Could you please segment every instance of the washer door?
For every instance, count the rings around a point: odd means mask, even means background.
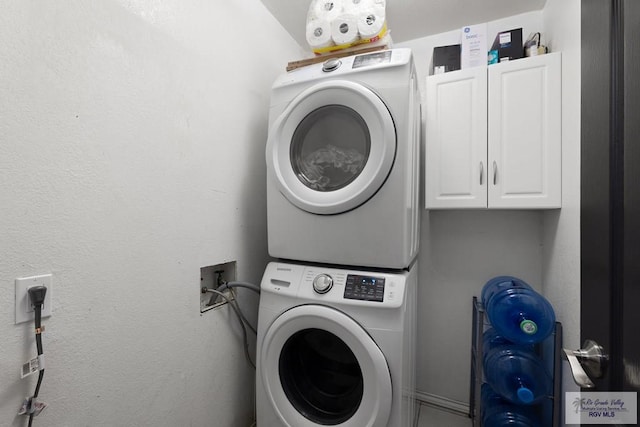
[[[391,170],[396,152],[396,134],[393,120],[385,104],[374,92],[359,84],[348,81],[327,81],[315,85],[299,94],[278,118],[270,129],[266,152],[268,174],[273,174],[281,193],[295,206],[314,214],[337,214],[356,208],[373,196],[383,184]]]
[[[351,318],[336,309],[318,305],[304,305],[290,309],[277,318],[267,330],[263,342],[261,354],[261,375],[269,402],[287,427],[339,426],[386,427],[391,412],[392,398],[391,375],[383,353],[364,329]]]

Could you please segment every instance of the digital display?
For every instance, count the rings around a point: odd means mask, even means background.
[[[355,58],[353,64],[352,68],[354,69],[367,66],[374,65],[382,64],[391,62],[391,57],[392,53],[391,49],[386,51],[373,53],[364,55],[360,55]]]
[[[347,277],[344,295],[344,298],[368,301],[383,302],[384,296],[385,279],[377,277],[356,275],[348,275]]]

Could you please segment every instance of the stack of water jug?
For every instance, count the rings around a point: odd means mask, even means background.
[[[484,308],[491,326],[483,335],[483,367],[485,383],[481,386],[481,420],[484,427],[506,426],[517,427],[539,427],[545,424],[540,418],[541,411],[537,409],[538,405],[552,394],[553,380],[537,351],[537,345],[553,333],[555,326],[555,313],[550,303],[521,279],[509,276],[501,276],[490,280],[483,288],[481,297]]]

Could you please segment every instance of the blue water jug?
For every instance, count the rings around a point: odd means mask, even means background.
[[[493,390],[503,398],[514,404],[529,405],[537,403],[552,393],[552,378],[546,369],[542,361],[534,352],[519,345],[503,345],[492,349],[485,353],[483,360],[483,365],[486,382],[490,385]]]
[[[483,334],[483,349],[484,353],[485,353],[497,347],[501,346],[510,345],[514,344],[498,333],[495,328],[488,328]]]
[[[518,347],[528,351],[535,351],[534,344],[516,344],[508,340],[497,332],[496,328],[488,328],[483,334],[483,356],[492,350],[498,347],[508,346],[512,348],[514,347]]]
[[[539,427],[543,424],[539,423],[539,418],[531,406],[521,406],[512,404],[501,398],[498,394],[493,391],[489,385],[485,383],[481,389],[481,417],[483,427],[501,427],[505,426],[514,427]]]
[[[487,281],[482,290],[481,299],[490,322],[499,335],[514,343],[528,344],[541,342],[552,333],[555,327],[555,313],[550,303],[541,295],[534,290],[526,283],[520,279],[510,276],[500,276]]]

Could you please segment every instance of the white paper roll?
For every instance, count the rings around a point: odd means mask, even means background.
[[[354,42],[359,39],[358,26],[358,20],[355,15],[343,14],[331,21],[331,33],[333,41],[337,45],[349,44]]]
[[[309,8],[308,14],[307,21],[310,22],[317,19],[322,19],[326,20],[330,22],[337,17],[343,13],[343,0],[313,0]]]
[[[384,27],[386,18],[383,10],[379,8],[373,7],[361,12],[358,16],[358,31],[361,38],[371,38],[379,34]]]
[[[366,9],[370,9],[374,4],[374,0],[343,0],[343,5],[344,13],[350,14],[359,15],[362,10]]]
[[[357,16],[361,15],[365,11],[375,10],[378,14],[385,15],[386,13],[386,0],[343,0],[343,9],[345,14],[353,14]]]
[[[333,45],[333,40],[331,34],[331,26],[328,20],[322,19],[316,19],[307,23],[306,30],[306,39],[309,45],[312,49],[323,48]]]

